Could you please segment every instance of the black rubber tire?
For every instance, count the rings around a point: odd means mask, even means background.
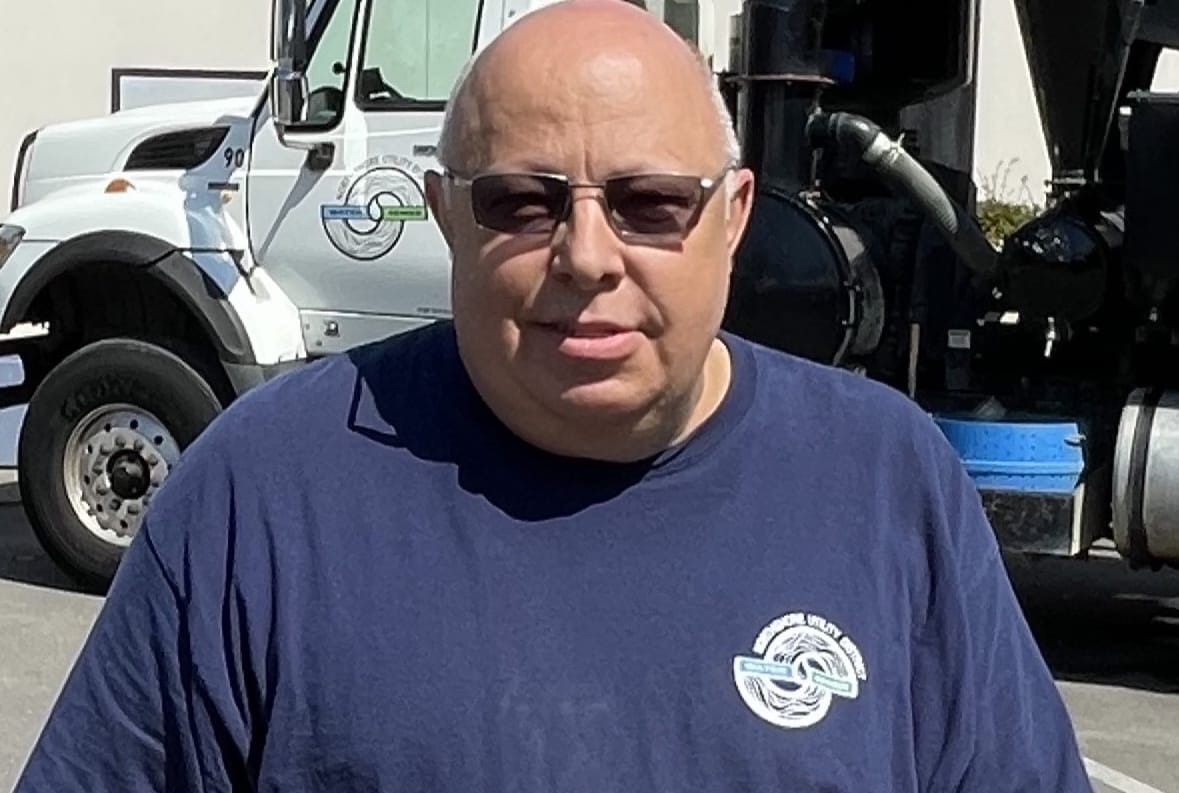
[[[125,549],[96,537],[78,518],[70,504],[64,480],[64,448],[78,421],[103,404],[129,403],[152,413],[168,428],[182,452],[224,408],[208,378],[175,353],[154,344],[132,338],[112,338],[91,343],[68,356],[46,376],[34,392],[26,410],[18,445],[18,478],[21,497],[29,521],[46,553],[61,569],[87,591],[106,592]]]

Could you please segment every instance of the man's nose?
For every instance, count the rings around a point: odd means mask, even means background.
[[[578,190],[574,193],[569,216],[559,229],[552,269],[557,278],[581,289],[594,290],[611,287],[619,281],[625,272],[620,242],[607,217],[608,209],[600,190]]]

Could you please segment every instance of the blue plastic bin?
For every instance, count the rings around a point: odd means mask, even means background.
[[[1041,421],[1019,420],[988,421],[956,417],[934,416],[934,420],[960,455],[969,474],[980,489],[1018,491],[1037,493],[1071,493],[1077,485],[1084,469],[1083,430],[1076,421]]]

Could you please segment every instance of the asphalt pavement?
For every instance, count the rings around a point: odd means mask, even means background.
[[[1013,561],[1008,565],[1027,617],[1066,700],[1098,791],[1121,791],[1125,793],[1179,793],[1179,571],[1131,571],[1111,554],[1087,560]]]
[[[1013,560],[1009,566],[1026,614],[1065,698],[1097,793],[1179,793],[1179,572],[1131,572],[1118,559],[1098,558],[1082,562]],[[9,791],[101,602],[100,598],[79,594],[42,553],[16,504],[0,505],[0,791]]]

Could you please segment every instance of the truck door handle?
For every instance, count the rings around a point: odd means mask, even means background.
[[[427,156],[431,157],[435,156],[438,147],[434,144],[415,144],[413,147],[413,155],[416,156],[426,157]]]

